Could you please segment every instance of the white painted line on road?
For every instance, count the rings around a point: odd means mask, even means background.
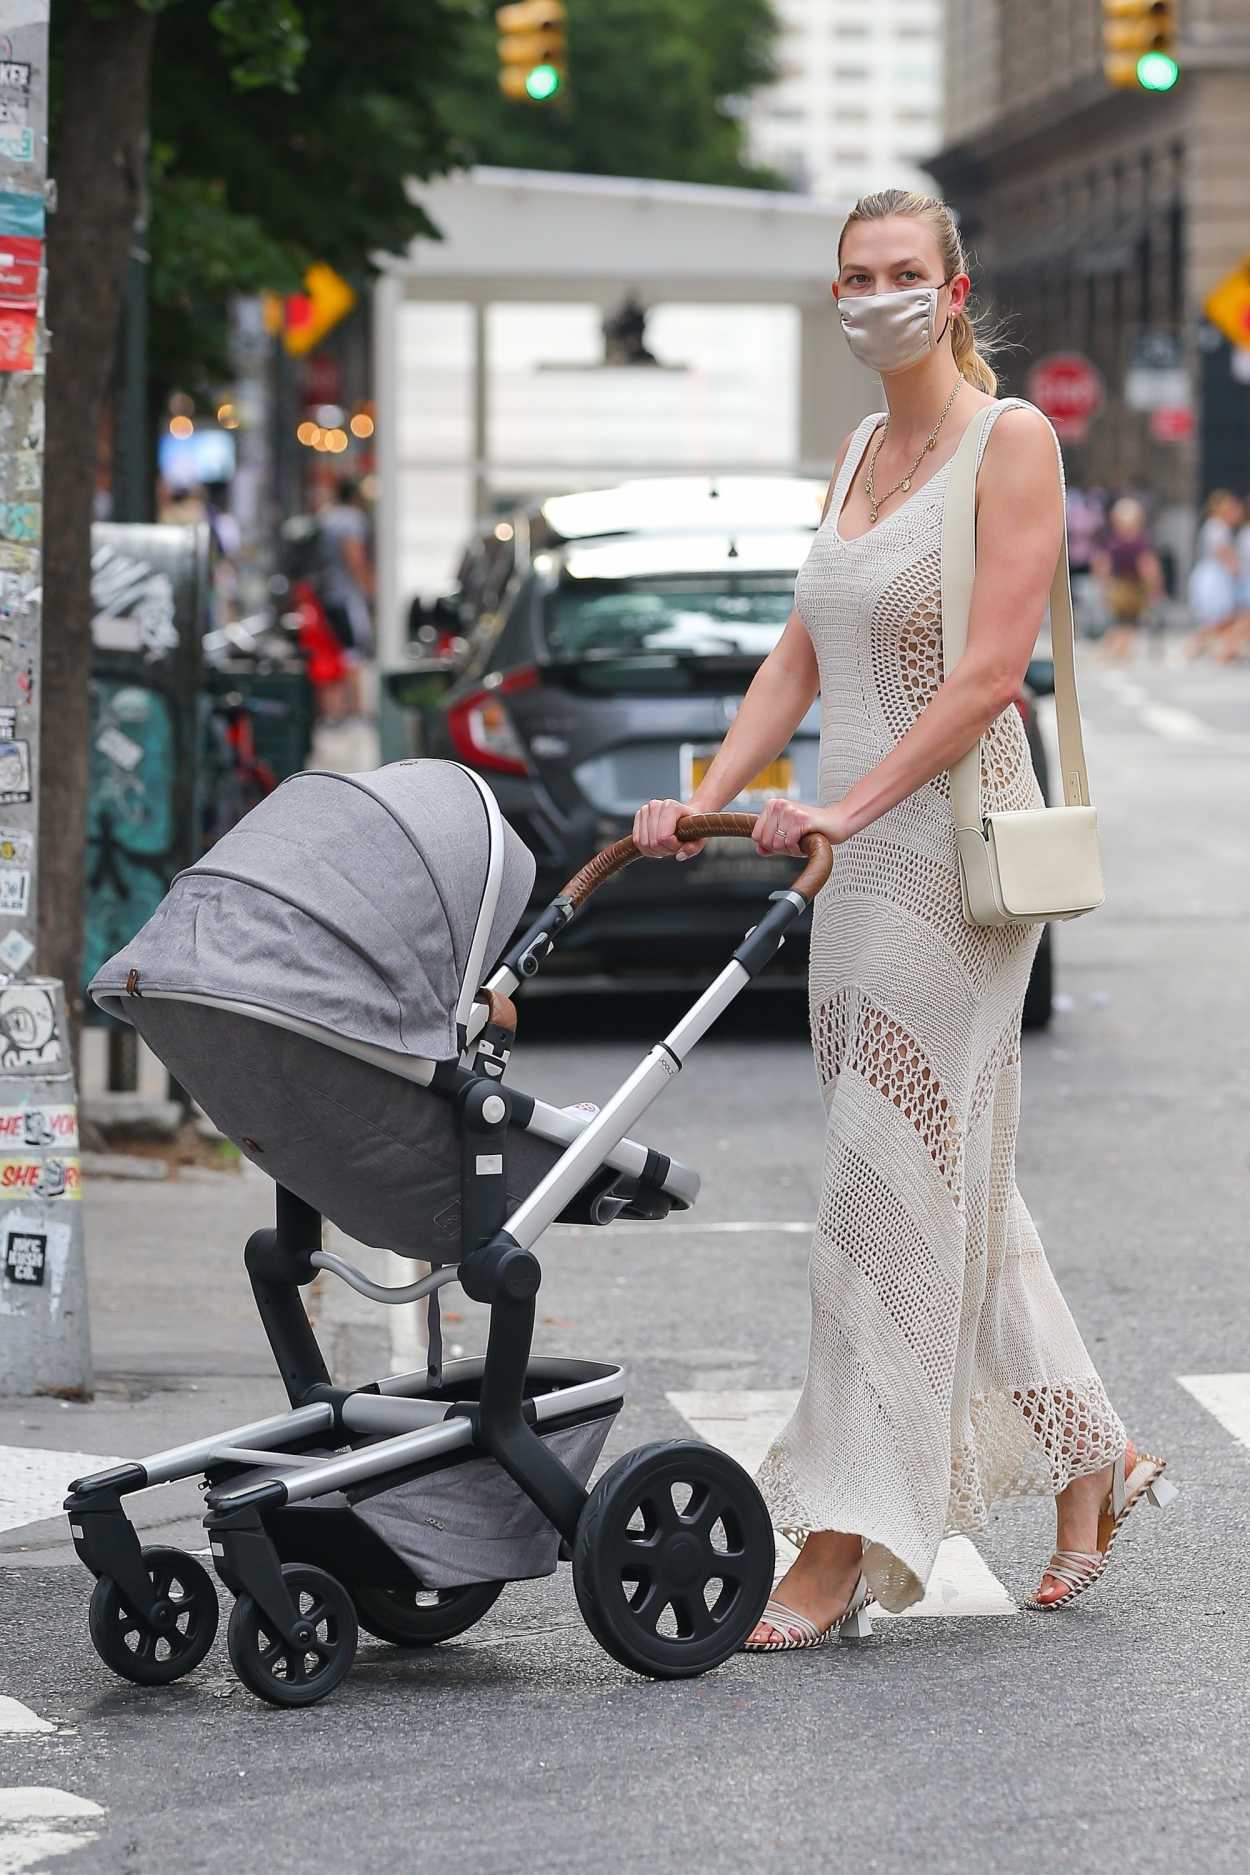
[[[101,1805],[70,1792],[46,1787],[15,1787],[0,1790],[0,1875],[34,1875],[48,1860],[78,1850],[96,1839],[101,1831],[86,1825],[106,1814]]]
[[[76,1478],[113,1467],[122,1462],[118,1457],[95,1455],[72,1451],[0,1445],[0,1532],[59,1515],[71,1481]]]
[[[1173,705],[1149,702],[1141,707],[1140,714],[1145,725],[1167,739],[1180,742],[1204,742],[1213,739],[1215,731],[1190,711]]]
[[[1218,729],[1188,709],[1166,702],[1154,701],[1144,686],[1115,671],[1105,671],[1100,674],[1103,686],[1117,702],[1136,713],[1144,727],[1165,740],[1191,745],[1200,743],[1209,750],[1235,754],[1250,754],[1250,735]]]
[[[787,1422],[800,1396],[792,1390],[670,1392],[666,1397],[698,1436],[728,1453],[754,1475],[771,1443]],[[957,1536],[942,1541],[924,1598],[899,1617],[888,1616],[875,1609],[873,1619],[1016,1614],[1018,1607],[968,1538]],[[794,1554],[792,1546],[778,1537],[778,1562],[786,1567]]]
[[[1178,1376],[1179,1383],[1239,1441],[1250,1449],[1250,1373]]]
[[[680,1214],[677,1222],[670,1222],[665,1228],[691,1234],[799,1234],[810,1235],[815,1227],[811,1220],[720,1221],[701,1224],[685,1222]],[[635,1223],[594,1227],[562,1226],[555,1227],[573,1235],[600,1238],[608,1231],[617,1230],[637,1238],[639,1226]]]
[[[56,1732],[55,1726],[40,1717],[21,1702],[9,1696],[0,1695],[0,1734],[31,1734]]]

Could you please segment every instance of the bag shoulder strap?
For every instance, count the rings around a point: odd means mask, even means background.
[[[1007,400],[987,406],[967,427],[955,452],[943,504],[941,569],[943,674],[948,677],[965,650],[975,568],[976,483],[981,439],[996,412]],[[1075,673],[1074,626],[1065,520],[1049,597],[1056,712],[1064,801],[1067,806],[1088,805],[1090,799]],[[981,742],[981,738],[950,768],[952,805],[956,827],[982,829]],[[1063,493],[1062,460],[1056,438],[1057,462]]]

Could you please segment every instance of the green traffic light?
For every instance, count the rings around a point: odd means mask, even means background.
[[[1136,70],[1139,86],[1150,91],[1163,92],[1170,90],[1178,80],[1179,68],[1176,60],[1168,54],[1160,51],[1153,50],[1145,53],[1138,60]]]
[[[554,95],[560,85],[560,75],[556,68],[549,64],[540,64],[529,71],[526,78],[526,91],[531,98],[537,101],[542,101]]]

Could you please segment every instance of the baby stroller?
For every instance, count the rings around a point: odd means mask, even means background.
[[[694,1203],[697,1174],[628,1134],[716,1018],[769,959],[829,873],[831,848],[817,835],[795,888],[779,894],[704,994],[598,1112],[556,1110],[504,1080],[517,1024],[511,993],[533,975],[592,892],[637,855],[628,839],[595,856],[495,963],[528,903],[535,865],[482,781],[458,764],[418,759],[351,776],[313,772],[291,776],[176,881],[151,919],[89,986],[101,1008],[132,1023],[182,1086],[276,1187],[276,1225],[252,1234],[243,1257],[291,1410],[74,1482],[65,1504],[77,1553],[94,1575],[90,1635],[103,1661],[133,1683],[166,1684],[195,1668],[211,1647],[219,1617],[213,1578],[190,1554],[142,1545],[122,1506],[131,1492],[203,1474],[212,1562],[234,1599],[227,1648],[238,1676],[278,1707],[308,1706],[335,1687],[351,1666],[360,1627],[400,1647],[422,1647],[462,1634],[491,1607],[507,1581],[544,1575],[570,1560],[577,1602],[594,1636],[622,1665],[657,1678],[696,1675],[726,1660],[757,1622],[772,1584],[774,1545],[768,1514],[752,1479],[723,1453],[692,1439],[647,1445],[615,1461],[589,1491],[586,1484],[623,1397],[623,1370],[608,1363],[532,1356],[539,1236],[553,1222],[655,1221]],[[431,1298],[429,1366],[354,1388],[332,1384],[299,1294],[324,1271],[384,1305]],[[490,1309],[486,1357],[440,1362],[436,1293],[452,1280]],[[359,1240],[432,1265],[421,1280],[386,1288],[322,1245],[323,1217]],[[750,833],[750,814],[687,819],[682,837]]]

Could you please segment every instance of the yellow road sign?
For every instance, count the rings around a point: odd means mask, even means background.
[[[1205,301],[1204,310],[1208,319],[1235,345],[1250,347],[1250,255],[1214,289]]]
[[[302,356],[311,351],[356,305],[356,295],[352,287],[326,263],[314,263],[305,274],[304,294],[291,296],[284,301],[283,342],[290,355]]]

